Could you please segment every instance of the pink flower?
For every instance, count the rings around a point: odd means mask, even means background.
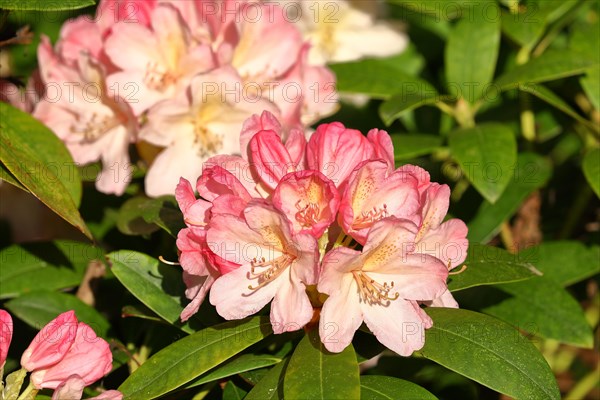
[[[75,340],[78,328],[78,322],[73,310],[61,314],[44,326],[41,331],[37,334],[23,354],[21,358],[21,366],[29,371],[39,370],[53,366],[63,359],[71,347]]]
[[[83,395],[83,391],[87,383],[77,374],[70,376],[70,377],[56,388],[52,396],[52,400],[80,400]],[[121,392],[114,390],[108,390],[97,396],[87,399],[90,400],[122,400],[123,396]]]
[[[207,235],[207,241],[213,252],[228,261],[240,264],[239,268],[221,276],[214,283],[210,293],[210,302],[214,305],[221,316],[227,319],[239,319],[255,313],[272,300],[271,311],[271,323],[275,333],[297,330],[310,321],[313,313],[312,307],[306,292],[306,286],[315,284],[317,279],[318,250],[316,241],[312,236],[304,234],[292,235],[289,224],[285,216],[271,206],[259,200],[252,200],[245,210],[243,219],[234,215],[222,214],[213,217]]]
[[[339,221],[345,232],[350,235],[360,243],[364,244],[370,229],[375,222],[389,216],[404,218],[411,217],[420,209],[418,186],[418,181],[414,176],[401,170],[390,172],[389,165],[382,160],[375,161],[368,161],[364,163],[350,175],[350,179],[341,201]]]
[[[75,337],[67,351],[59,361],[45,367],[39,366],[33,370],[30,380],[36,389],[48,388],[55,389],[62,383],[69,379],[73,375],[78,375],[84,382],[86,386],[91,384],[110,372],[112,368],[112,355],[108,343],[102,339],[97,337],[94,331],[86,323],[78,322]],[[33,356],[37,355],[34,351]]]
[[[103,35],[107,34],[110,29],[119,21],[132,24],[140,24],[147,27],[150,23],[152,10],[157,6],[157,0],[101,0],[96,12],[96,17],[97,23]]]
[[[12,337],[13,331],[13,324],[12,319],[9,313],[4,310],[0,309],[0,370],[2,370],[6,360]]]
[[[286,215],[291,224],[294,233],[308,233],[318,240],[335,220],[340,202],[340,197],[334,184],[318,171],[307,170],[288,174],[280,181],[272,197],[273,204]]]
[[[407,356],[424,345],[424,329],[431,327],[432,322],[416,302],[438,298],[446,289],[447,268],[441,261],[432,256],[412,253],[417,228],[411,221],[386,218],[371,228],[362,252],[343,247],[336,248],[325,255],[318,287],[319,292],[329,295],[322,308],[319,329],[325,347],[331,352],[340,352],[350,343],[355,332],[364,321],[380,342],[400,355]]]

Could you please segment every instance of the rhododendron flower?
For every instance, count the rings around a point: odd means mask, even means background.
[[[52,83],[61,87],[73,87],[72,92],[68,96],[58,92],[58,100],[50,91],[53,86],[48,86],[45,97],[35,108],[34,115],[52,129],[66,144],[76,163],[83,164],[102,160],[103,169],[95,184],[99,191],[121,195],[131,179],[131,166],[129,161],[128,146],[135,138],[136,122],[128,106],[119,98],[110,94],[105,84],[105,72],[102,66],[85,54],[80,54],[77,65],[71,67],[53,51],[47,37],[43,37],[38,52],[42,80],[47,84]]]
[[[73,310],[61,314],[44,326],[32,341],[21,357],[21,366],[29,371],[37,370],[47,368],[57,363],[63,359],[71,347],[75,340],[78,327],[78,322]]]
[[[368,56],[383,57],[392,55],[402,51],[407,47],[408,38],[399,28],[385,21],[378,19],[383,13],[384,0],[339,0],[327,1],[311,0],[283,0],[287,3],[295,3],[296,7],[286,7],[286,10],[297,10],[299,15],[290,15],[290,19],[295,22],[305,36],[313,45],[310,55],[310,62],[320,64],[331,62],[344,62],[356,60]]]
[[[9,313],[4,310],[0,309],[0,372],[4,365],[7,358],[8,350],[10,346],[11,341],[13,332],[13,324],[12,319]]]
[[[431,327],[432,321],[418,305],[417,301],[432,300],[440,296],[446,289],[447,267],[438,259],[428,255],[413,253],[417,227],[409,221],[387,218],[378,222],[371,228],[362,252],[339,246],[327,254],[323,261],[322,271],[317,290],[330,296],[323,305],[319,329],[326,348],[334,352],[342,351],[351,341],[354,333],[364,321],[380,342],[400,355],[407,356],[424,345],[424,329]]]
[[[80,400],[83,395],[83,391],[87,383],[78,375],[73,375],[58,386],[52,396],[52,400]],[[122,400],[123,396],[121,392],[114,390],[108,390],[97,396],[86,400]]]
[[[102,339],[97,337],[94,331],[86,323],[78,322],[75,337],[67,351],[58,362],[42,367],[38,366],[32,373],[30,378],[33,385],[36,389],[48,388],[54,389],[67,380],[73,375],[77,375],[84,381],[85,385],[89,385],[109,373],[112,367],[112,355],[108,343]],[[33,352],[33,357],[37,354]]]
[[[311,236],[306,234],[293,235],[286,217],[274,208],[257,200],[252,200],[244,211],[244,218],[226,214],[214,216],[208,229],[207,240],[214,253],[226,260],[240,265],[238,268],[218,278],[211,288],[210,301],[217,309],[220,315],[227,319],[239,319],[255,313],[264,307],[271,299],[271,322],[275,333],[297,330],[310,321],[313,311],[306,290],[306,286],[316,284],[318,255],[317,241]]]

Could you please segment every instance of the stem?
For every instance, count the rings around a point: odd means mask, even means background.
[[[441,101],[435,104],[435,105],[442,111],[449,115],[454,117],[454,109],[449,105],[444,102],[441,102]]]
[[[584,5],[584,2],[581,0],[577,3],[570,9],[557,21],[554,24],[538,44],[532,54],[535,58],[536,57],[540,56],[550,45],[554,39],[558,36],[565,26],[566,26],[576,17],[580,7]]]
[[[576,196],[572,206],[571,206],[562,229],[559,234],[559,239],[565,239],[570,237],[577,224],[581,218],[587,207],[587,206],[593,195],[592,190],[586,181],[581,184],[581,188]]]
[[[600,367],[597,367],[595,370],[589,373],[574,386],[571,390],[564,398],[566,400],[577,400],[585,398],[588,393],[595,388],[599,381],[598,377],[600,373]]]
[[[508,252],[512,253],[516,252],[514,239],[510,225],[506,220],[503,224],[502,222],[500,236],[501,234],[501,239]]]

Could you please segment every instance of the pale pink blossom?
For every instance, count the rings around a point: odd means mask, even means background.
[[[288,174],[282,178],[273,194],[272,201],[275,206],[285,214],[292,225],[293,233],[307,233],[319,239],[335,220],[340,202],[340,196],[333,182],[317,171],[307,170]]]
[[[120,98],[111,94],[105,84],[105,72],[102,66],[87,55],[81,53],[76,66],[69,66],[59,55],[55,54],[48,39],[42,36],[42,41],[38,49],[41,76],[47,87],[45,98],[35,107],[34,116],[47,125],[67,146],[75,162],[81,165],[101,160],[104,168],[96,181],[96,186],[99,191],[106,193],[122,194],[131,179],[132,168],[128,153],[129,144],[134,140],[137,124],[127,104]],[[71,88],[68,93],[50,91],[55,87],[64,88]]]
[[[52,400],[78,400],[82,399],[83,393],[86,383],[80,376],[75,374],[71,376],[57,387],[53,393]],[[89,400],[123,400],[123,394],[116,390],[108,390],[95,397],[86,399]]]
[[[131,24],[139,24],[145,26],[150,25],[152,12],[156,7],[158,2],[155,0],[101,0],[97,9],[95,19],[103,36],[107,34],[114,25],[120,21]]]
[[[97,337],[94,331],[86,323],[78,322],[75,337],[71,345],[59,361],[45,367],[38,367],[33,370],[30,378],[33,385],[36,389],[48,388],[55,389],[62,383],[69,379],[73,375],[78,375],[84,382],[86,386],[93,383],[110,372],[112,368],[112,355],[108,343],[102,339]]]
[[[172,193],[181,176],[190,182],[200,175],[203,163],[217,153],[231,154],[240,153],[239,133],[244,122],[248,116],[266,109],[276,112],[275,107],[266,100],[248,101],[241,94],[241,81],[235,70],[227,67],[196,76],[191,82],[188,91],[181,93],[177,98],[159,103],[149,111],[147,124],[141,130],[140,137],[154,145],[166,147],[153,162],[146,177],[146,193],[152,197]]]
[[[306,286],[315,284],[317,279],[318,250],[316,241],[312,236],[305,234],[293,235],[286,217],[271,206],[259,200],[252,200],[245,209],[244,218],[232,215],[222,214],[213,217],[208,230],[207,240],[213,252],[228,261],[240,264],[239,268],[221,276],[214,283],[210,293],[210,301],[216,308],[218,313],[226,319],[240,319],[257,312],[272,300],[271,309],[271,323],[275,333],[297,330],[310,321],[313,311],[306,290]]]
[[[382,160],[366,161],[350,175],[349,182],[341,200],[339,218],[339,222],[344,231],[360,243],[364,244],[369,231],[375,222],[389,216],[393,216],[401,218],[410,218],[419,211],[420,205],[417,179],[412,175],[400,169],[391,173],[387,163]]]
[[[319,329],[325,347],[331,352],[340,352],[349,345],[355,332],[363,321],[381,343],[400,355],[407,356],[424,345],[424,330],[432,326],[432,321],[418,305],[419,301],[433,300],[441,295],[446,289],[447,268],[439,259],[428,255],[412,253],[417,228],[411,221],[387,218],[378,222],[371,228],[362,252],[339,246],[325,255],[318,287],[319,292],[329,295],[322,308]]]
[[[0,372],[5,364],[13,333],[13,324],[12,319],[9,313],[4,310],[0,309]]]
[[[61,314],[44,326],[40,332],[36,335],[21,357],[21,366],[29,371],[33,371],[48,368],[56,364],[62,360],[70,349],[75,340],[78,328],[78,322],[73,310]]]
[[[151,27],[146,27],[140,24],[132,24],[124,21],[115,25],[105,43],[105,50],[111,61],[122,70],[107,77],[109,87],[117,87],[125,90],[127,85],[134,87],[136,92],[129,102],[136,115],[140,115],[159,101],[172,98],[180,92],[184,92],[193,76],[210,70],[216,66],[210,46],[194,43],[188,30],[177,9],[168,4],[161,4],[151,11]]]

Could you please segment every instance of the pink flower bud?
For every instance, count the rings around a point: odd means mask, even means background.
[[[7,355],[11,340],[13,331],[13,326],[12,319],[9,313],[4,310],[0,310],[0,368],[3,367],[7,357]]]
[[[112,367],[112,355],[108,344],[105,340],[98,338],[93,330],[86,324],[80,322],[77,326],[76,336],[74,341],[68,351],[59,362],[47,368],[36,370],[31,374],[31,381],[35,387],[39,389],[44,388],[54,389],[67,380],[73,375],[77,375],[84,381],[86,386],[94,382],[110,372]]]
[[[21,362],[22,367],[30,371],[47,368],[61,361],[69,350],[75,339],[78,321],[73,310],[61,314],[56,318],[45,326],[35,337],[29,346],[22,355]]]

